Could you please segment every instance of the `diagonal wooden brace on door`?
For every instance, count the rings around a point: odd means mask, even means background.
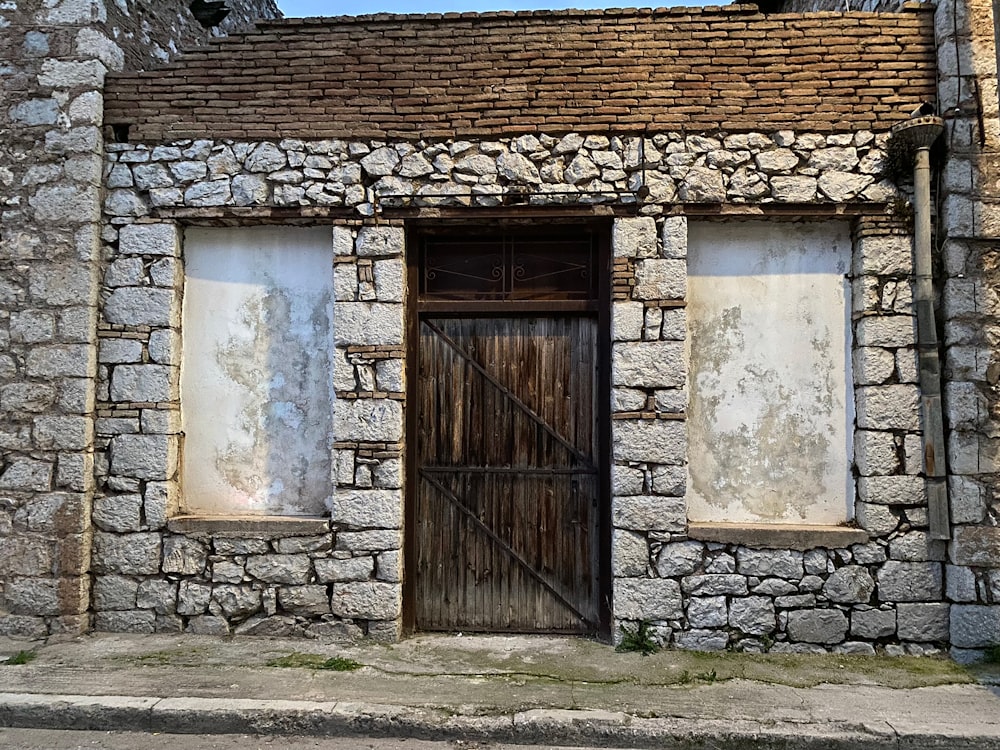
[[[535,580],[548,591],[580,620],[590,626],[595,626],[579,610],[570,599],[557,589],[551,582],[547,580],[536,570],[508,544],[504,541],[486,524],[474,513],[468,509],[462,501],[450,490],[437,479],[421,468],[419,475],[432,486],[494,543],[506,553]]]
[[[573,455],[576,459],[589,468],[593,468],[589,458],[568,440],[557,432],[539,415],[520,399],[507,387],[488,371],[470,354],[442,330],[430,321],[425,320],[421,322],[431,330],[466,362],[478,372],[489,382],[500,391],[505,398],[514,404],[527,416]]]

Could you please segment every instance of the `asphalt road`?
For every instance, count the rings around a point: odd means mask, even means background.
[[[385,750],[523,750],[526,746],[503,745],[473,742],[441,742],[399,739],[350,738],[326,738],[283,736],[154,734],[128,732],[66,731],[0,728],[0,747],[4,750],[279,750]],[[588,750],[584,748],[533,746],[538,750]]]

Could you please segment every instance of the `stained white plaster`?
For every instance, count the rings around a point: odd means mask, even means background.
[[[332,493],[330,480],[333,397],[332,371],[333,257],[329,228],[260,227],[237,229],[191,228],[185,232],[184,254],[186,275],[183,307],[181,397],[185,437],[182,476],[183,505],[186,512],[315,515],[324,513]]]
[[[853,412],[853,396],[848,375],[850,338],[849,311],[851,243],[847,223],[690,222],[688,252],[689,460],[688,509],[690,520],[707,521],[836,524],[850,517],[853,495],[850,472]]]

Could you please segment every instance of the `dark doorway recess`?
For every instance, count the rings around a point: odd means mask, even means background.
[[[407,620],[411,629],[498,632],[554,632],[606,634],[608,630],[608,427],[608,280],[610,276],[606,226],[559,225],[542,228],[451,228],[412,235],[418,250],[410,264],[410,288],[420,289],[410,320],[407,539]]]

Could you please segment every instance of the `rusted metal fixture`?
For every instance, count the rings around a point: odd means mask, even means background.
[[[917,316],[917,339],[919,363],[919,375],[923,416],[923,451],[927,493],[930,534],[932,539],[950,540],[950,519],[940,378],[940,362],[935,307],[931,250],[930,147],[944,130],[944,120],[932,114],[912,118],[892,128],[891,134],[914,149],[914,300]]]

